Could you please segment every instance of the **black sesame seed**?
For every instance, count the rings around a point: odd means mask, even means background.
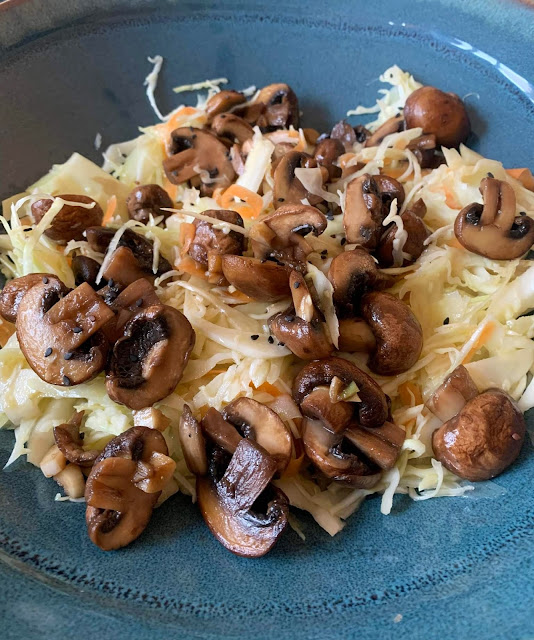
[[[443,325],[448,325],[450,321],[449,317],[446,317],[443,322]]]
[[[269,344],[273,344],[274,342],[274,338],[271,336],[268,337],[268,342]]]
[[[49,280],[46,276],[42,278],[42,282],[45,284],[48,284]]]
[[[73,330],[74,333],[77,334],[82,332],[82,328],[80,327],[74,327]]]
[[[280,202],[284,202],[285,199],[283,198],[278,198],[279,203]]]
[[[279,341],[278,346],[284,347],[285,345],[285,343],[281,342],[280,343]]]
[[[72,352],[65,352],[64,354],[64,358],[65,360],[69,360],[73,357],[74,353]]]
[[[295,284],[293,285],[295,289],[298,289],[299,288],[301,283],[298,281],[293,283]]]
[[[328,250],[326,249],[325,249],[321,251],[321,255],[326,255],[328,254]]]
[[[492,179],[494,178],[494,174],[490,172],[488,172],[487,175],[488,178],[492,178]]]
[[[321,259],[324,260],[326,260],[328,256],[324,255],[321,255]]]
[[[142,298],[138,298],[140,299],[137,299],[135,303],[136,307],[141,307],[143,303],[143,299]]]
[[[51,349],[53,348],[49,347],[45,350],[44,355],[44,357],[47,357],[51,355],[53,350]]]
[[[259,337],[258,333],[250,336],[251,340],[257,340]]]
[[[345,245],[347,241],[346,238],[342,238],[340,242],[341,246],[344,246]]]
[[[84,432],[80,432],[79,434],[79,438],[80,440],[84,440],[85,436],[85,433]]]
[[[525,211],[521,211],[519,215],[522,216],[526,216],[526,212]]]
[[[290,315],[283,316],[285,321],[290,323],[294,321],[294,316]]]
[[[64,386],[70,386],[71,384],[71,380],[65,375],[64,374],[62,381]]]

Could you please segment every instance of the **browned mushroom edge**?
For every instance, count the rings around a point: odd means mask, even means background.
[[[496,260],[505,260],[516,259],[527,253],[534,243],[534,220],[528,216],[516,216],[516,197],[513,189],[507,182],[488,177],[481,180],[480,189],[485,204],[472,203],[461,210],[456,219],[454,227],[456,238],[465,248],[474,253]]]
[[[87,450],[83,449],[83,434],[80,434],[80,428],[83,417],[83,412],[77,412],[67,423],[56,426],[53,430],[55,443],[68,461],[81,467],[91,467],[99,454],[97,449]]]
[[[233,90],[222,90],[211,97],[206,104],[206,113],[210,119],[221,113],[227,112],[234,107],[245,102],[246,100],[245,96],[241,93]]]
[[[456,416],[452,418],[434,432],[432,443],[435,457],[448,469],[457,475],[470,481],[481,481],[491,479],[503,472],[519,455],[525,436],[526,429],[524,416],[510,396],[500,389],[490,389],[469,400]]]
[[[475,384],[467,370],[464,366],[460,365],[451,372],[426,403],[428,408],[439,418],[444,422],[446,422],[458,414],[466,403],[478,395],[478,390]]]
[[[382,223],[385,217],[378,186],[373,177],[366,173],[350,181],[346,187],[343,220],[347,242],[361,246],[372,250],[376,248],[382,231]]]
[[[150,406],[169,395],[175,388],[181,378],[195,342],[195,332],[184,315],[172,307],[165,305],[156,305],[140,311],[129,320],[124,329],[124,335],[114,344],[106,377],[106,387],[109,397],[116,402],[136,410]]]
[[[55,282],[61,289],[62,284],[57,276],[46,273],[35,273],[12,279],[6,283],[0,292],[0,316],[9,322],[15,323],[20,302],[29,290],[34,286],[45,281]]]
[[[64,204],[52,221],[51,225],[44,232],[48,237],[60,244],[66,244],[72,240],[83,240],[85,230],[89,227],[102,224],[103,210],[97,202],[88,196],[69,194],[63,194],[58,196],[66,201],[77,202],[86,205],[94,205],[90,208],[68,204]],[[48,197],[34,202],[31,206],[31,215],[37,225],[51,207],[54,201]]]
[[[290,269],[287,267],[268,260],[261,260],[256,258],[233,255],[222,255],[222,272],[227,281],[243,293],[257,300],[274,302],[290,295],[289,279]]]
[[[221,113],[214,118],[211,124],[211,128],[219,137],[227,139],[232,143],[243,145],[247,140],[251,140],[254,134],[252,126],[242,118],[232,113]]]
[[[129,217],[145,224],[149,221],[150,215],[154,218],[162,216],[166,219],[171,213],[163,209],[173,208],[173,202],[168,193],[163,188],[156,184],[148,184],[136,187],[131,191],[126,201]]]
[[[317,165],[316,160],[311,156],[303,152],[293,150],[283,155],[274,172],[273,203],[275,209],[285,204],[302,204],[302,200],[306,198],[310,205],[316,205],[322,201],[322,197],[309,193],[300,181],[295,175],[296,168],[315,168]],[[326,175],[329,175],[325,168]]]
[[[286,83],[275,83],[262,88],[255,100],[256,105],[261,105],[256,122],[262,131],[270,132],[280,128],[285,129],[289,128],[291,125],[298,129],[299,125],[299,106],[297,97],[293,90]]]
[[[405,266],[412,263],[420,257],[425,248],[425,242],[430,234],[430,232],[418,214],[408,209],[401,214],[404,230],[408,234],[402,250],[409,258],[405,257],[399,266]],[[381,267],[390,267],[394,265],[393,243],[398,229],[396,223],[392,223],[384,232],[381,237],[375,254]]]

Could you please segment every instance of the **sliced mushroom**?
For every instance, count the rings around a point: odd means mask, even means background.
[[[64,204],[52,221],[51,225],[43,233],[59,244],[66,244],[72,240],[83,240],[85,230],[89,227],[102,224],[103,210],[97,202],[88,196],[80,195],[64,194],[59,197],[66,201],[77,202],[84,204],[93,204],[92,208]],[[31,207],[32,218],[37,225],[51,207],[55,200],[46,198],[34,202]]]
[[[516,198],[513,188],[506,182],[490,178],[486,178],[481,181],[480,188],[484,201],[484,205],[473,203],[461,210],[456,219],[454,227],[456,238],[465,248],[474,253],[496,260],[507,260],[519,258],[529,251],[534,242],[534,220],[528,216],[516,216]]]
[[[383,205],[388,213],[393,200],[396,199],[398,208],[400,211],[405,199],[405,194],[404,187],[396,179],[384,174],[374,175],[372,178],[376,185]]]
[[[184,315],[172,307],[165,305],[155,305],[139,312],[126,324],[123,337],[114,344],[106,379],[106,389],[111,399],[132,409],[138,410],[151,405],[172,393],[181,378],[195,341],[195,332]]]
[[[77,255],[72,258],[71,267],[74,275],[76,287],[85,282],[89,284],[93,289],[97,288],[96,280],[101,266],[96,260],[82,255]]]
[[[54,427],[54,438],[57,446],[68,461],[81,467],[91,467],[100,452],[96,450],[84,450],[82,438],[80,434],[80,428],[83,417],[83,412],[77,412],[67,423]]]
[[[265,105],[257,120],[258,126],[263,130],[268,131],[272,131],[276,129],[287,129],[292,125],[297,129],[299,125],[299,107],[297,97],[291,88],[287,84],[281,83],[275,83],[267,86],[261,89],[255,101],[258,104]]]
[[[239,444],[224,475],[220,480],[209,476],[197,476],[197,498],[203,518],[213,534],[225,548],[238,555],[246,557],[259,557],[265,555],[273,546],[286,527],[289,507],[287,498],[281,491],[269,484],[276,470],[276,462],[260,446],[244,438]]]
[[[257,300],[274,302],[290,295],[289,279],[290,269],[283,265],[271,261],[235,255],[223,255],[222,260],[222,272],[229,283],[245,294]]]
[[[206,104],[206,113],[210,119],[221,113],[227,112],[234,107],[245,102],[246,100],[245,96],[241,93],[233,90],[222,90],[211,97]]]
[[[305,365],[295,379],[293,389],[293,398],[299,406],[311,392],[318,387],[325,386],[329,387],[334,377],[339,378],[347,388],[354,382],[358,390],[360,402],[354,403],[354,416],[358,423],[366,427],[379,427],[387,420],[389,411],[388,403],[385,395],[377,383],[368,375],[350,361],[336,357],[331,357],[321,360],[316,360]]]
[[[383,141],[386,136],[403,131],[405,124],[402,114],[398,114],[385,122],[371,135],[365,140],[365,147],[371,147],[378,146]]]
[[[404,258],[401,265],[396,266],[405,266],[412,263],[420,257],[425,248],[425,241],[430,234],[430,232],[421,218],[415,213],[408,208],[401,216],[404,229],[408,235],[402,251],[410,256],[410,259]],[[376,251],[376,255],[382,267],[389,267],[394,265],[394,252],[393,252],[395,236],[398,230],[397,223],[392,223],[383,234],[380,240]]]
[[[233,454],[240,442],[243,438],[234,425],[225,420],[219,411],[212,407],[209,408],[201,422],[203,431],[216,445],[228,453]]]
[[[125,546],[137,538],[147,526],[161,491],[151,492],[144,491],[135,484],[134,479],[140,468],[146,472],[154,452],[167,456],[168,450],[164,439],[159,431],[140,426],[132,428],[111,440],[97,459],[87,480],[85,492],[86,504],[86,520],[89,536],[92,542],[104,550],[111,550]]]
[[[357,248],[353,250],[341,253],[332,260],[328,273],[328,277],[334,289],[333,300],[337,310],[342,315],[353,315],[358,312],[362,296],[370,290],[378,290],[390,287],[394,282],[393,278],[379,271],[376,263],[372,256],[364,249]]]
[[[363,297],[361,308],[362,316],[371,328],[376,340],[376,349],[370,358],[368,365],[373,372],[382,375],[395,375],[408,370],[416,363],[422,350],[423,336],[420,324],[408,305],[390,294],[382,292],[370,292]]]
[[[436,136],[433,134],[425,134],[412,140],[405,148],[412,151],[422,169],[429,168],[436,168],[441,163],[442,159],[441,155],[436,154],[437,147]]]
[[[245,238],[243,234],[233,230],[216,229],[211,222],[200,220],[194,220],[195,235],[187,250],[188,255],[201,265],[207,269],[208,280],[215,284],[221,284],[224,280],[222,272],[222,255],[241,255],[245,245]],[[203,215],[244,228],[243,220],[237,212],[230,210],[206,210]]]
[[[343,120],[335,124],[331,131],[330,138],[339,141],[343,146],[345,152],[352,152],[354,145],[357,141],[361,142],[357,137],[356,131],[350,124]]]
[[[403,443],[405,438],[405,431],[400,427],[391,422],[386,421],[382,426],[371,429],[363,427],[355,423],[351,424],[344,432],[344,437],[370,460],[383,470],[388,470],[394,467],[397,460]]]
[[[385,217],[383,210],[381,196],[376,182],[372,176],[366,173],[350,181],[346,188],[343,221],[347,242],[360,245],[371,250],[377,246],[382,230],[382,223]]]
[[[274,207],[277,208],[288,203],[301,204],[305,198],[311,206],[322,202],[322,197],[310,193],[295,175],[296,168],[313,168],[317,167],[317,163],[313,157],[303,152],[293,150],[285,154],[280,160],[274,172],[273,203]],[[327,176],[328,172],[324,170]]]
[[[184,407],[180,420],[178,433],[182,451],[188,468],[194,475],[205,475],[208,470],[206,451],[206,443],[199,423],[193,416],[190,407],[186,404]]]
[[[55,282],[60,289],[63,283],[55,275],[43,273],[35,273],[13,279],[6,283],[0,292],[0,316],[8,322],[15,323],[17,316],[19,306],[22,299],[31,288],[46,281]],[[68,291],[64,289],[65,294]]]
[[[465,367],[461,365],[453,370],[433,394],[427,403],[427,407],[440,419],[444,422],[446,422],[458,414],[466,403],[478,395],[478,390],[473,380]]]
[[[157,184],[148,184],[136,187],[131,191],[126,201],[129,217],[145,224],[149,221],[151,215],[155,218],[162,216],[167,219],[172,213],[161,209],[173,207],[173,202],[168,193]]]
[[[335,180],[341,176],[341,171],[340,167],[334,164],[345,151],[345,149],[341,140],[334,138],[326,138],[318,143],[315,149],[314,158],[318,166],[323,166],[328,170],[329,176],[329,180]]]
[[[471,130],[469,118],[462,100],[455,93],[446,93],[436,88],[429,86],[425,86],[416,90],[407,98],[404,108],[404,116],[407,129],[421,127],[424,134],[435,134],[437,144],[447,147],[458,147],[468,136]]]
[[[457,475],[470,481],[481,481],[493,478],[501,473],[512,464],[519,454],[524,440],[526,429],[524,417],[511,397],[500,389],[490,389],[468,401],[458,414],[434,432],[432,442],[435,456],[448,469]]]
[[[214,117],[211,126],[212,130],[220,137],[228,139],[233,143],[243,145],[247,140],[251,140],[254,134],[252,126],[242,118],[232,113],[222,113]]]
[[[302,274],[296,271],[292,271],[290,277],[290,288],[293,301],[293,308],[278,313],[271,317],[268,322],[270,330],[274,336],[298,357],[307,360],[328,357],[332,352],[334,347],[328,335],[326,326],[313,304],[312,297]]]
[[[171,135],[171,156],[163,160],[163,167],[170,182],[174,184],[180,184],[198,176],[201,180],[201,194],[206,195],[211,195],[216,187],[227,188],[234,180],[236,176],[226,147],[215,135],[208,131],[191,127],[182,127],[173,131]]]
[[[354,405],[348,402],[340,401],[332,402],[331,395],[329,387],[323,386],[316,388],[303,398],[300,406],[302,413],[306,416],[316,420],[320,420],[324,427],[333,433],[340,433],[346,428],[353,419],[354,415]]]
[[[292,438],[289,430],[277,414],[268,407],[250,398],[242,397],[234,400],[226,406],[223,412],[223,417],[232,424],[236,425],[244,436],[258,443],[276,462],[278,474],[284,471],[290,461],[292,449]]]
[[[327,477],[355,488],[364,489],[372,488],[380,478],[380,469],[374,464],[347,445],[347,441],[343,439],[343,434],[335,434],[325,429],[320,421],[304,418],[302,425],[302,438],[306,454],[313,464]]]
[[[360,318],[345,318],[339,320],[339,350],[350,353],[361,352],[372,352],[376,347],[376,340],[372,331],[368,324]]]
[[[57,279],[51,280],[45,277],[42,281],[31,288],[22,299],[19,305],[16,323],[17,335],[21,350],[32,369],[44,380],[51,384],[66,386],[79,384],[92,378],[104,368],[108,351],[108,344],[100,330],[114,315],[109,308],[86,282],[69,293],[67,288]]]

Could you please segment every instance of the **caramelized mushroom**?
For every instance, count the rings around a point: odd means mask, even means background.
[[[89,227],[102,224],[103,212],[99,204],[90,197],[82,195],[63,194],[58,196],[66,201],[77,202],[85,205],[93,204],[92,208],[81,207],[73,205],[64,204],[57,214],[44,234],[59,244],[66,244],[72,240],[84,240],[84,231]],[[31,207],[31,213],[35,224],[39,223],[52,206],[53,199],[46,198],[34,202]]]
[[[302,401],[300,407],[303,414],[308,417],[313,419],[320,420],[324,427],[333,433],[338,433],[343,431],[353,419],[354,415],[354,405],[349,402],[339,401],[333,402],[331,398],[330,388],[325,386],[320,386],[311,391]]]
[[[281,83],[275,83],[267,86],[261,89],[254,103],[264,105],[256,123],[261,129],[267,131],[272,131],[276,129],[287,129],[292,125],[297,129],[299,125],[299,107],[297,97],[291,88],[287,84]]]
[[[222,271],[229,283],[245,294],[257,300],[274,302],[290,295],[289,279],[290,269],[274,262],[248,257],[232,255],[223,255],[222,260]]]
[[[50,280],[46,277],[28,291],[19,304],[16,323],[17,335],[21,350],[32,369],[45,381],[51,384],[66,386],[79,384],[90,379],[104,368],[108,351],[108,344],[100,330],[114,315],[109,308],[86,282],[69,293],[67,288],[57,279]]]
[[[371,135],[365,140],[365,147],[373,147],[379,145],[387,135],[398,133],[404,129],[405,123],[402,115],[400,114],[389,119],[385,122]]]
[[[404,187],[396,179],[384,174],[374,175],[372,179],[375,183],[383,205],[388,213],[393,200],[396,199],[398,208],[400,211],[405,199],[405,194]]]
[[[232,113],[221,113],[214,118],[211,125],[212,130],[219,136],[227,139],[234,143],[242,145],[248,140],[252,139],[254,132],[252,126],[242,118]]]
[[[362,296],[369,291],[387,288],[393,285],[393,278],[379,271],[376,263],[372,256],[364,249],[358,248],[341,253],[332,260],[328,273],[328,277],[334,289],[333,300],[337,311],[342,315],[353,315],[358,312]]]
[[[36,285],[41,284],[45,280],[56,283],[61,289],[62,283],[55,275],[43,273],[35,273],[9,280],[0,291],[0,316],[8,322],[15,323],[20,302],[29,290]]]
[[[526,428],[523,415],[509,395],[498,389],[490,389],[469,400],[457,415],[448,421],[433,434],[433,443],[434,455],[448,469],[459,476],[470,481],[481,481],[491,479],[503,472],[519,455],[524,440]]]
[[[263,448],[247,439],[242,439],[237,447],[224,474],[221,478],[206,476],[197,476],[197,499],[203,518],[213,534],[222,545],[233,553],[246,557],[259,557],[265,555],[274,545],[286,527],[289,506],[287,498],[280,490],[269,484],[276,470],[276,461],[267,454]]]
[[[314,168],[318,165],[313,157],[303,152],[293,150],[285,154],[281,159],[274,172],[273,203],[274,207],[276,208],[289,203],[302,204],[302,200],[306,199],[310,205],[315,205],[322,201],[322,197],[309,193],[307,190],[295,175],[296,168]]]
[[[362,139],[358,139],[355,129],[350,124],[343,120],[335,124],[332,129],[330,136],[330,139],[338,141],[342,144],[345,152],[352,152],[354,145],[357,141],[362,143]]]
[[[82,255],[77,255],[72,258],[71,267],[74,275],[76,287],[82,284],[85,282],[90,285],[93,289],[97,288],[96,280],[101,266],[96,260]]]
[[[138,410],[151,405],[169,395],[175,388],[181,378],[195,341],[195,333],[186,317],[174,308],[166,305],[155,305],[139,312],[126,324],[123,337],[114,344],[106,380],[106,389],[111,399],[132,409]]]
[[[168,193],[157,184],[148,184],[134,188],[129,195],[126,202],[129,215],[130,218],[146,224],[149,220],[150,214],[154,218],[162,216],[166,218],[172,213],[161,209],[173,207],[173,202]]]
[[[512,187],[506,182],[490,178],[486,178],[481,181],[480,188],[484,201],[484,205],[473,203],[461,210],[456,219],[454,229],[456,237],[465,248],[474,253],[496,260],[507,260],[519,258],[529,250],[534,242],[534,220],[528,216],[516,216],[516,198]]]
[[[186,404],[184,407],[180,420],[178,433],[182,451],[188,468],[194,475],[205,475],[208,470],[206,451],[206,443],[199,424],[192,414],[190,407]]]
[[[400,427],[391,422],[387,421],[379,427],[373,428],[366,428],[353,422],[344,432],[344,436],[359,452],[363,453],[366,457],[383,470],[387,470],[392,469],[396,462],[405,439],[405,431]]]
[[[468,136],[471,130],[470,123],[465,107],[461,99],[455,93],[446,93],[436,88],[429,86],[425,86],[416,90],[407,98],[404,109],[404,115],[407,129],[421,127],[424,134],[435,134],[437,144],[447,147],[458,147]]]
[[[219,411],[212,407],[209,408],[201,422],[203,431],[216,445],[228,453],[233,454],[243,437],[238,431],[236,427],[225,420]]]
[[[112,550],[128,545],[142,533],[149,521],[161,491],[147,492],[141,488],[143,480],[136,479],[154,471],[154,454],[167,457],[168,449],[164,439],[160,432],[143,426],[137,426],[112,439],[97,459],[87,479],[85,493],[86,505],[86,520],[89,536],[93,543],[104,550]]]
[[[211,195],[216,187],[227,188],[235,178],[235,173],[230,160],[226,146],[212,133],[208,131],[191,127],[182,127],[173,131],[171,135],[171,156],[164,160],[163,167],[170,182],[174,184],[180,184],[199,176],[201,181],[201,194],[206,195]]]
[[[343,144],[339,139],[333,138],[326,138],[318,143],[315,149],[314,158],[318,166],[323,166],[328,170],[329,176],[329,180],[335,180],[341,176],[341,171],[340,167],[334,164],[345,151]]]
[[[54,427],[54,437],[56,445],[68,461],[81,467],[91,467],[99,454],[98,450],[84,450],[82,438],[80,434],[80,428],[83,417],[83,412],[77,412],[67,423]]]
[[[360,402],[354,403],[354,416],[360,425],[373,428],[381,426],[388,418],[389,409],[386,397],[376,382],[368,375],[348,360],[336,357],[330,357],[322,360],[316,360],[305,365],[295,379],[293,387],[293,396],[296,403],[301,405],[304,400],[316,387],[325,386],[329,387],[335,377],[339,378],[345,387],[349,387],[353,383],[357,386]]]
[[[376,348],[369,361],[368,366],[374,372],[381,375],[395,375],[408,370],[416,363],[422,350],[423,340],[422,330],[420,324],[408,305],[390,294],[382,292],[372,292],[365,295],[362,299],[361,311],[364,319],[371,328],[376,340]]]
[[[221,113],[227,112],[234,107],[245,102],[246,100],[245,96],[241,93],[233,90],[222,90],[211,97],[206,104],[206,113],[210,119]]]
[[[195,235],[187,250],[188,255],[201,265],[206,268],[209,281],[215,284],[221,284],[222,276],[222,255],[242,255],[245,243],[244,235],[231,229],[226,233],[224,229],[216,229],[212,223],[202,220],[194,220]],[[243,220],[239,214],[231,210],[206,210],[203,215],[244,228]]]
[[[405,148],[412,151],[422,169],[427,168],[436,168],[440,164],[442,157],[436,154],[437,143],[435,134],[425,134],[412,140]]]
[[[360,318],[355,317],[351,318],[339,319],[339,350],[350,353],[361,352],[371,352],[375,350],[376,346],[376,340],[372,331],[368,324]]]
[[[382,230],[382,223],[385,216],[383,210],[381,196],[376,182],[373,177],[366,173],[350,181],[346,188],[343,221],[347,242],[360,245],[371,250],[377,246]]]
[[[459,413],[466,403],[478,395],[478,390],[467,369],[461,365],[454,369],[434,393],[427,403],[427,407],[439,418],[444,422],[448,421]]]
[[[423,221],[418,215],[408,208],[401,216],[404,229],[408,235],[402,251],[410,256],[410,258],[404,258],[401,264],[394,266],[404,266],[413,262],[420,257],[425,248],[425,240],[429,237],[430,233]],[[376,251],[376,255],[382,267],[389,267],[394,265],[394,254],[393,249],[395,237],[398,229],[396,223],[392,223],[383,234],[380,240]]]

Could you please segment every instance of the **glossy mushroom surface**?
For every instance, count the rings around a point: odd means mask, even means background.
[[[99,451],[95,449],[87,450],[83,449],[83,440],[80,433],[80,428],[83,417],[83,412],[77,412],[68,423],[56,426],[53,431],[55,442],[58,448],[70,463],[83,467],[91,467],[99,454]]]
[[[103,210],[97,202],[88,196],[69,194],[63,194],[59,197],[66,201],[77,202],[86,205],[92,205],[92,207],[84,207],[68,204],[64,204],[54,218],[51,224],[43,233],[59,244],[66,244],[72,240],[84,240],[84,232],[88,227],[100,225],[103,217]],[[32,217],[37,225],[51,207],[54,201],[48,197],[34,202],[31,207]]]
[[[156,184],[146,184],[134,188],[130,193],[126,201],[129,217],[145,224],[149,221],[150,215],[154,218],[162,216],[166,218],[172,213],[168,211],[164,211],[163,208],[173,208],[173,202],[168,193],[163,188]]]
[[[453,370],[433,394],[427,403],[427,407],[440,419],[445,422],[456,416],[467,403],[478,395],[478,390],[475,384],[467,370],[462,364]]]
[[[222,271],[227,281],[237,289],[255,300],[274,302],[290,295],[289,279],[290,269],[273,261],[227,254],[222,256]]]
[[[23,298],[30,289],[36,285],[43,283],[45,280],[56,283],[61,290],[62,288],[62,282],[54,275],[46,273],[34,273],[21,277],[12,279],[6,283],[0,292],[0,316],[9,322],[15,323],[20,303]]]

